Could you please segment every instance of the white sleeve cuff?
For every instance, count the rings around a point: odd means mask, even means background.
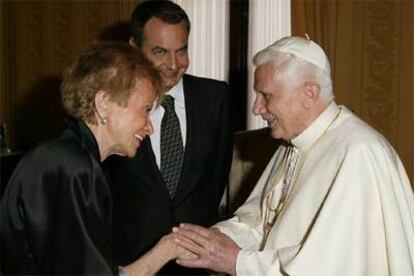
[[[279,270],[279,263],[277,260],[277,255],[276,251],[269,250],[263,251],[258,251],[240,250],[237,257],[236,266],[236,276],[253,276],[274,275],[272,276],[280,275]]]

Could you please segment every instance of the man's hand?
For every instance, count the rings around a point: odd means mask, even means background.
[[[189,260],[177,259],[177,263],[183,266],[196,268],[206,268],[218,272],[223,272],[232,275],[236,275],[236,262],[238,253],[240,249],[234,241],[226,235],[214,228],[208,229],[200,226],[189,224],[181,224],[180,227],[174,227],[172,231],[176,234],[175,241],[178,245],[184,248],[198,256],[198,259]]]

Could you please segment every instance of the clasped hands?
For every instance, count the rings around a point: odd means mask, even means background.
[[[237,255],[240,249],[234,241],[214,227],[210,229],[195,225],[189,224],[180,224],[180,227],[173,227],[173,232],[161,238],[157,244],[149,251],[131,264],[120,268],[121,272],[129,276],[142,276],[155,275],[158,270],[169,261],[175,259],[178,264],[186,267],[195,268],[203,268],[218,272],[223,272],[234,276],[236,272],[236,263]]]
[[[237,255],[240,250],[239,246],[229,237],[216,228],[206,228],[196,225],[183,223],[178,227],[174,227],[173,230],[172,237],[178,246],[176,262],[180,265],[193,268],[203,268],[218,272],[222,272],[232,275],[236,275],[236,263]]]

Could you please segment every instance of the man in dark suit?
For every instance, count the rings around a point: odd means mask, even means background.
[[[151,115],[154,126],[154,135],[143,141],[139,154],[131,159],[118,157],[108,160],[107,164],[113,183],[114,204],[113,225],[113,244],[114,260],[120,265],[128,264],[147,251],[165,234],[171,232],[172,227],[182,222],[190,222],[208,227],[218,221],[218,209],[228,178],[232,153],[232,137],[229,119],[229,102],[228,87],[226,83],[185,74],[189,63],[187,48],[190,25],[187,15],[178,5],[169,1],[146,1],[137,6],[132,15],[131,23],[133,35],[129,42],[141,50],[154,64],[160,72],[166,97],[165,102],[170,102],[171,107],[164,106],[155,107]],[[189,270],[170,263],[159,273],[166,274],[184,274],[188,275],[201,274],[201,270]],[[168,116],[173,122],[164,122]]]

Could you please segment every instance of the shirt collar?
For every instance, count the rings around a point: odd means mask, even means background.
[[[181,78],[179,82],[173,87],[168,91],[167,90],[166,95],[169,95],[173,97],[175,101],[175,104],[184,107],[185,105],[184,95],[183,88],[183,79]]]
[[[306,149],[312,145],[324,132],[331,124],[335,119],[340,111],[340,109],[336,103],[333,100],[327,107],[319,116],[316,120],[309,125],[300,135],[292,139],[291,143],[295,146],[302,149]]]

